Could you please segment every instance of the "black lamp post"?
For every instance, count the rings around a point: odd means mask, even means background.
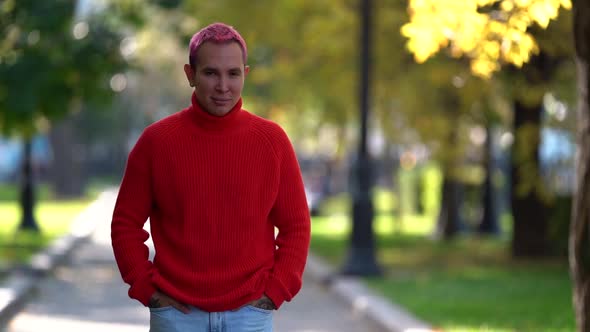
[[[374,211],[370,193],[371,185],[371,163],[367,149],[367,130],[369,99],[371,35],[371,16],[372,0],[361,0],[361,55],[360,104],[361,124],[358,151],[353,164],[351,176],[353,181],[351,182],[353,203],[353,222],[348,256],[342,271],[346,275],[379,275],[380,271],[375,258],[374,236],[372,226]]]

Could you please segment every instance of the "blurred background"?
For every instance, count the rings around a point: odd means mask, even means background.
[[[0,9],[0,270],[6,271],[66,229],[70,220],[104,188],[119,185],[128,153],[145,126],[189,105],[191,92],[181,67],[187,62],[190,36],[206,25],[220,20],[236,27],[248,43],[250,72],[244,88],[244,108],[280,124],[287,131],[297,152],[313,218],[312,251],[350,274],[368,275],[366,282],[374,289],[434,325],[450,331],[571,331],[575,328],[567,261],[567,243],[574,185],[576,73],[569,1],[543,1],[546,11],[531,6],[536,1],[480,1],[480,8],[445,0],[446,11],[439,17],[429,2],[374,0],[368,20],[363,22],[358,0],[212,1],[184,0],[1,0]],[[521,18],[524,29],[499,25]],[[371,204],[354,204],[363,194],[366,190]],[[363,44],[363,31],[369,31],[370,43]],[[468,36],[469,29],[487,33]],[[363,81],[363,67],[370,75]]]

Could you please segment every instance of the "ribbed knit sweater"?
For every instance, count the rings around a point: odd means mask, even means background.
[[[220,118],[203,111],[193,94],[192,105],[147,127],[130,152],[113,215],[111,234],[115,258],[124,281],[130,285],[129,296],[147,305],[153,292],[160,290],[178,301],[211,312],[235,309],[266,294],[278,308],[285,301],[291,300],[301,288],[310,237],[310,220],[299,166],[291,144],[285,132],[276,124],[243,110],[241,99],[228,114]],[[142,228],[148,218],[156,255],[150,262],[145,242],[150,235]],[[275,238],[275,227],[279,230]]]

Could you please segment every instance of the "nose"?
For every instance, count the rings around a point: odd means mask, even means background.
[[[227,77],[224,76],[226,75],[221,75],[217,83],[217,90],[224,92],[228,90],[229,85],[229,81]]]

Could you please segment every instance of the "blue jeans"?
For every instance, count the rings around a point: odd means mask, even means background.
[[[208,312],[202,311],[194,307],[190,307],[190,312],[186,315],[172,307],[154,308],[150,308],[150,332],[272,332],[272,323],[273,311],[262,309],[248,305],[234,311],[214,312]]]

